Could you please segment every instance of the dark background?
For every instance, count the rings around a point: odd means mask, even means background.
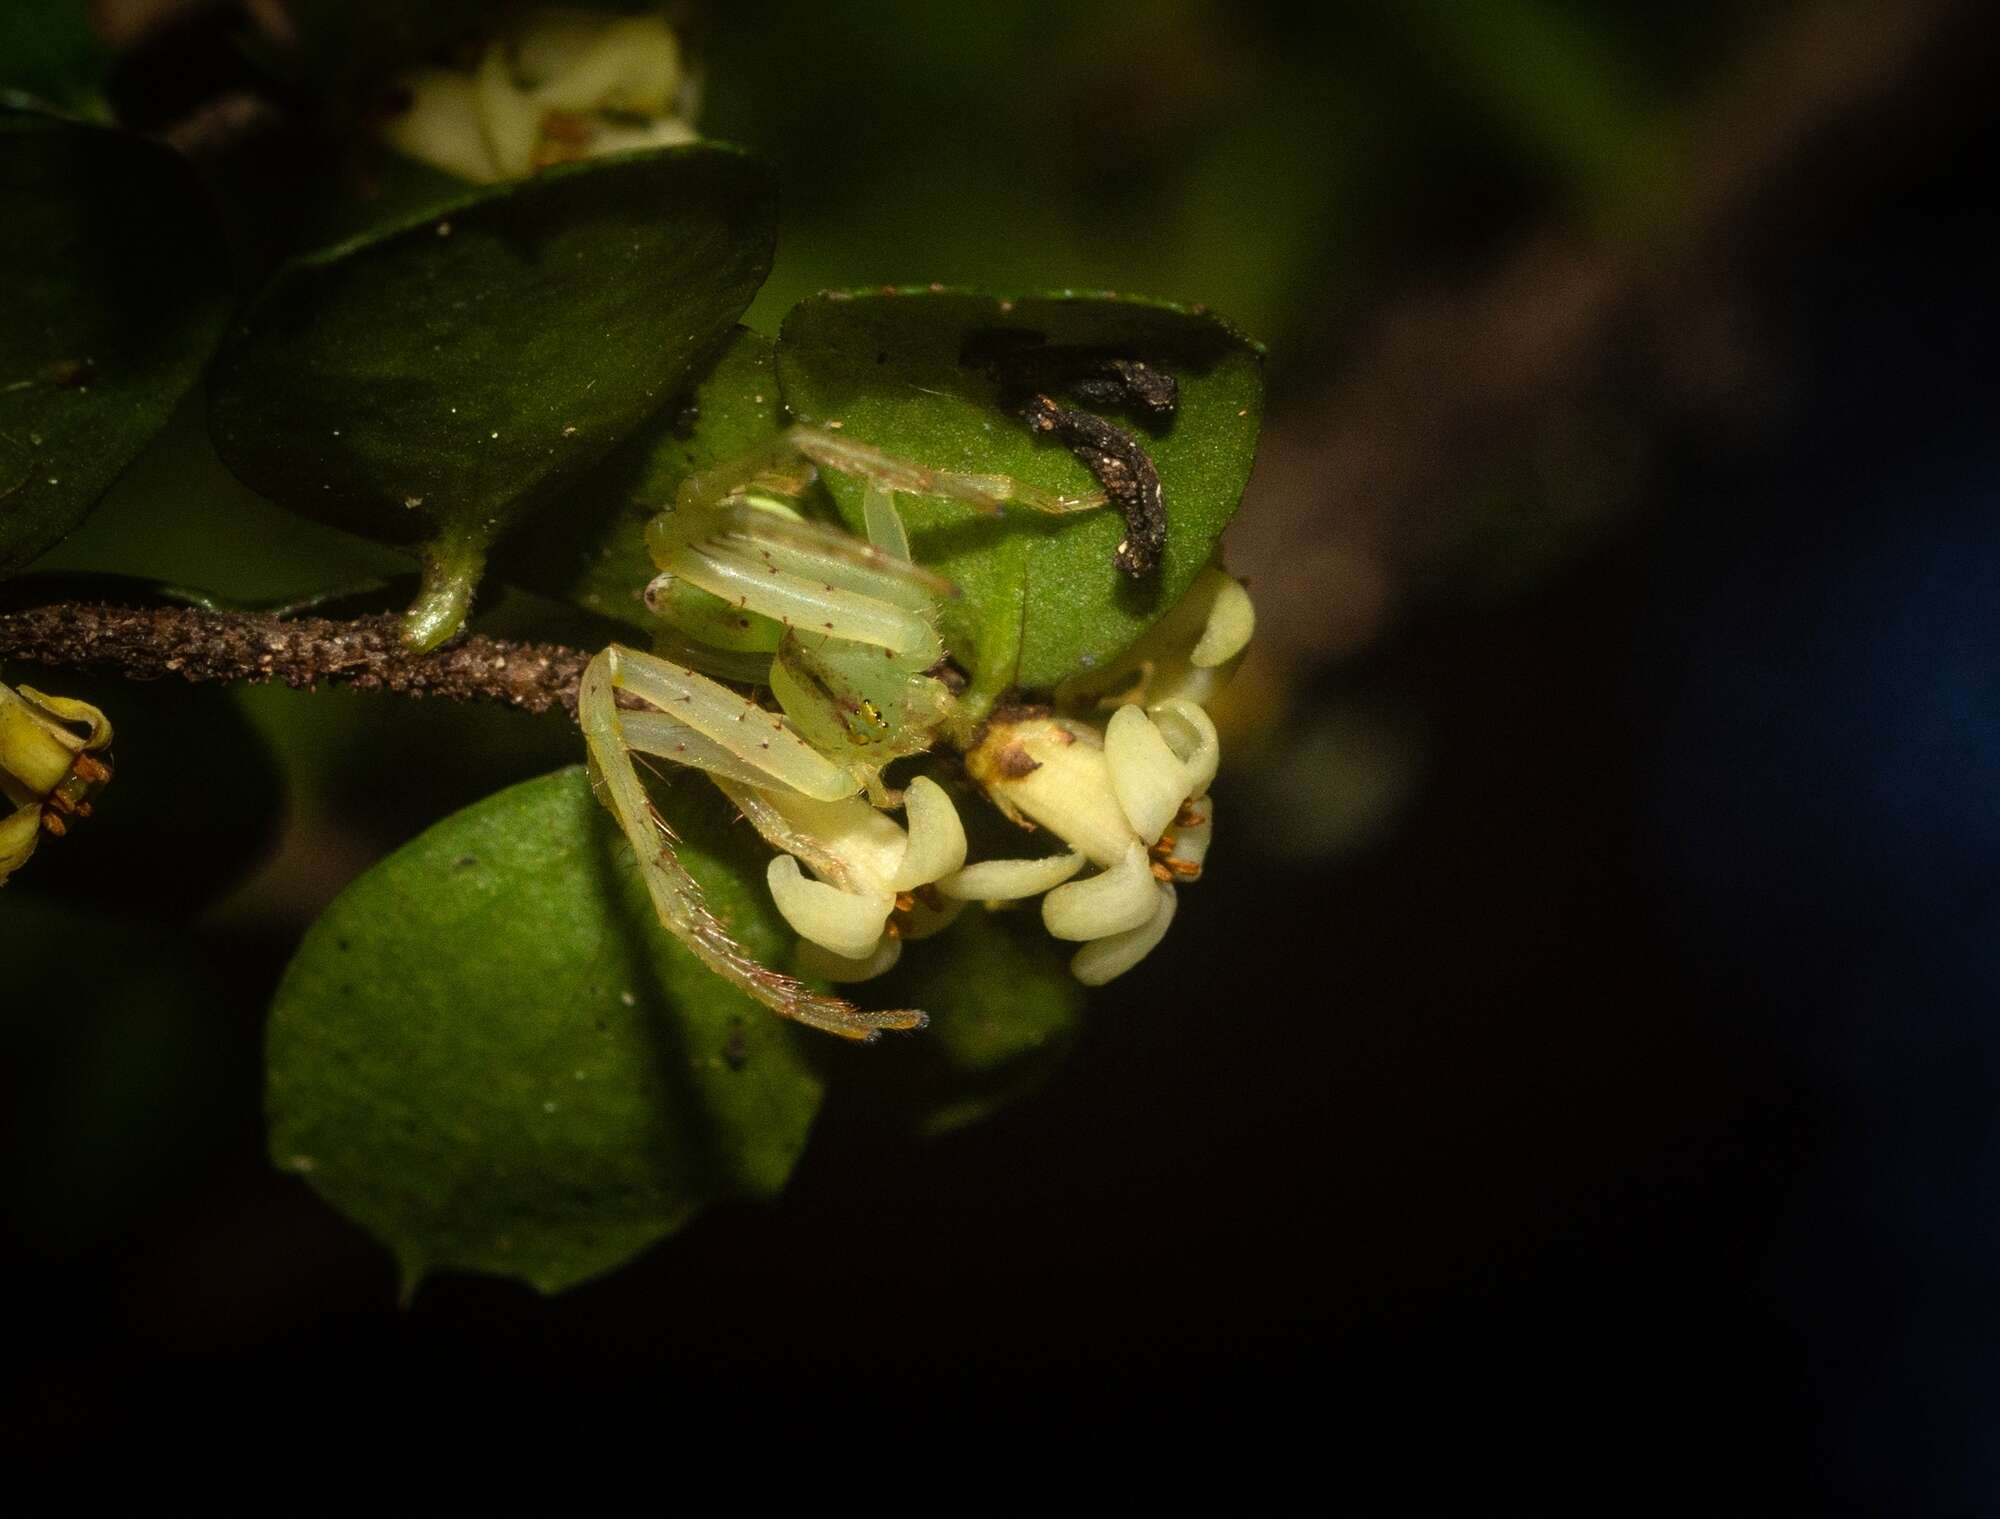
[[[554,1300],[474,1278],[435,1279],[400,1311],[389,1257],[262,1160],[256,1050],[262,1007],[301,927],[352,874],[450,808],[570,758],[566,736],[531,719],[281,691],[183,698],[200,780],[171,789],[182,834],[83,908],[55,865],[10,887],[12,1142],[5,1166],[11,1438],[87,1482],[92,1451],[179,1470],[244,1446],[297,1454],[490,1438],[555,1399],[572,1421],[640,1419],[686,1459],[854,1440],[856,1460],[914,1462],[966,1444],[1001,1469],[1048,1454],[1111,1455],[1133,1480],[1213,1462],[1251,1479],[1302,1468],[1329,1497],[1630,1495],[1882,1512],[1979,1512],[2000,1501],[1994,1168],[2000,1157],[2000,522],[1996,508],[1993,27],[1974,5],[1488,3],[931,5],[718,5],[706,19],[707,131],[763,148],[785,176],[785,241],[757,325],[822,284],[922,281],[1111,286],[1207,300],[1271,343],[1269,428],[1229,553],[1260,601],[1260,646],[1226,711],[1219,845],[1167,948],[1096,997],[1084,1046],[1044,1091],[970,1131],[918,1143],[838,1090],[780,1207],[719,1207],[634,1266]],[[247,497],[208,459],[193,417],[58,556],[64,566],[218,576],[243,595],[298,589],[384,561]],[[211,94],[244,90],[213,10],[163,34],[106,7],[134,50],[125,89],[185,138],[192,104],[144,83],[161,58],[206,60]],[[278,780],[220,762],[244,722],[282,757]],[[235,888],[194,914],[172,884],[206,869]]]

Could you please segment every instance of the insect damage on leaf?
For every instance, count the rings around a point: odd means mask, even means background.
[[[1060,405],[1050,392],[1062,391],[1089,405],[1132,411],[1158,427],[1170,421],[1178,405],[1178,385],[1173,375],[1144,361],[1107,350],[1047,343],[1039,333],[1004,330],[973,335],[960,361],[987,374],[1000,386],[1002,403],[1036,433],[1054,436],[1087,468],[1125,520],[1125,535],[1115,549],[1114,562],[1129,576],[1140,578],[1155,570],[1166,545],[1167,517],[1160,478],[1150,455],[1136,435],[1084,410]]]

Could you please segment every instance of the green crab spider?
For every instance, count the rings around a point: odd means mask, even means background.
[[[652,518],[645,535],[658,575],[646,589],[646,605],[667,624],[654,653],[613,645],[593,658],[580,685],[579,714],[600,796],[631,843],[660,921],[713,971],[782,1015],[852,1040],[923,1025],[920,1010],[867,1011],[760,963],[732,939],[674,853],[672,832],[648,799],[633,759],[643,755],[704,771],[778,853],[766,875],[775,906],[802,940],[801,969],[828,981],[862,981],[892,966],[904,942],[939,931],[970,901],[998,904],[1042,895],[1044,923],[1055,936],[1081,943],[1072,970],[1093,985],[1126,970],[1159,942],[1174,914],[1174,883],[1198,877],[1210,834],[1217,739],[1186,671],[1226,673],[1250,635],[1249,603],[1237,584],[1212,568],[1160,626],[1191,646],[1150,656],[1137,646],[1106,672],[1128,683],[1116,700],[1079,687],[1070,699],[1113,708],[1105,726],[1040,709],[975,714],[960,704],[939,631],[939,612],[956,588],[914,562],[895,500],[901,494],[936,497],[995,512],[1010,506],[1057,514],[1101,507],[1103,496],[1060,497],[1003,476],[933,472],[822,429],[794,426],[757,453],[682,482],[673,508]],[[925,775],[893,789],[884,767],[946,741],[964,756],[966,772],[1015,822],[1049,829],[1070,848],[1049,858],[966,863],[967,837],[949,792]],[[862,479],[865,539],[800,515],[796,505],[824,469]],[[769,691],[774,707],[743,693],[741,686]]]

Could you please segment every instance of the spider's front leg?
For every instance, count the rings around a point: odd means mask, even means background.
[[[1012,506],[1048,514],[1065,514],[1102,508],[1108,500],[1100,491],[1073,497],[1022,482],[1011,476],[933,470],[849,438],[837,431],[800,424],[787,429],[756,452],[683,481],[676,498],[677,513],[700,513],[740,499],[771,495],[794,501],[825,470],[866,480],[885,500],[899,493],[954,501],[992,514]],[[869,518],[870,538],[875,539],[876,519],[872,512]]]
[[[822,804],[846,798],[859,804],[854,778],[806,744],[781,717],[672,662],[613,645],[599,653],[588,666],[581,685],[578,711],[600,792],[632,846],[659,920],[713,971],[783,1016],[850,1039],[870,1040],[882,1029],[920,1028],[925,1014],[915,1010],[865,1011],[841,998],[824,995],[758,962],[736,940],[708,906],[699,884],[675,856],[673,832],[652,805],[631,759],[634,753],[649,753],[710,772],[726,789],[760,797],[791,795]],[[619,707],[621,691],[643,704],[630,712]]]

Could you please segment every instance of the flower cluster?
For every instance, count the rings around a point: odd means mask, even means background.
[[[693,142],[694,93],[675,33],[660,16],[621,16],[565,9],[539,9],[523,15],[512,34],[489,42],[470,70],[430,66],[412,71],[395,82],[395,109],[381,124],[382,135],[396,150],[467,180],[482,184],[522,178],[545,166],[630,149]]]
[[[90,816],[94,796],[112,777],[104,752],[111,742],[112,728],[100,710],[84,702],[48,696],[23,686],[18,691],[0,683],[0,798],[12,809],[0,814],[0,884],[29,859],[44,832],[61,837],[72,818]]]
[[[857,796],[826,803],[724,784],[760,832],[783,851],[769,866],[769,885],[779,911],[808,944],[807,968],[832,980],[863,980],[895,964],[902,940],[936,932],[970,901],[996,906],[1041,896],[1043,924],[1054,937],[1080,943],[1070,968],[1087,985],[1103,984],[1136,965],[1162,940],[1176,912],[1176,886],[1199,878],[1212,834],[1215,808],[1208,792],[1219,765],[1219,737],[1204,707],[1237,664],[1254,627],[1254,612],[1243,586],[1213,567],[1166,617],[1114,664],[1057,692],[1057,705],[996,712],[966,755],[966,772],[1008,816],[1025,827],[1045,829],[1066,847],[1046,857],[966,862],[966,834],[947,791],[921,776],[903,794],[907,828]]]

